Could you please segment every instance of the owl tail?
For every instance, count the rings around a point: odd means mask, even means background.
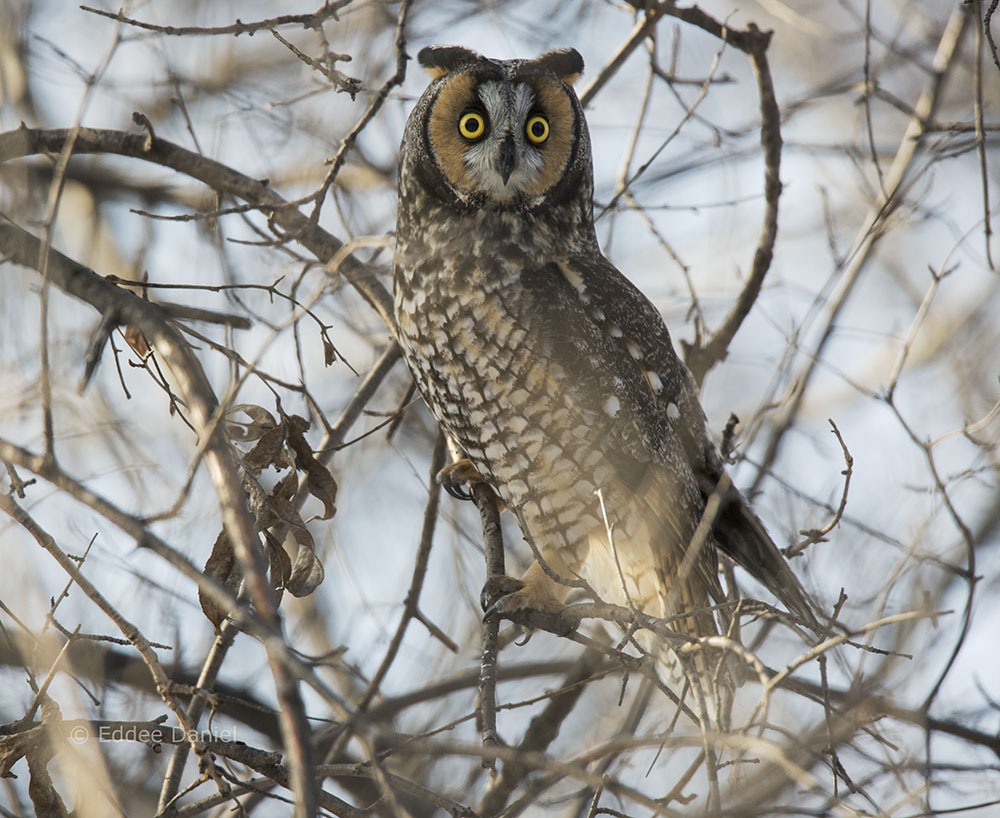
[[[708,489],[712,492],[722,491],[722,501],[712,528],[713,536],[720,550],[735,562],[744,568],[767,588],[795,615],[809,628],[818,633],[825,631],[816,615],[816,609],[796,576],[741,492],[733,486],[727,474],[723,473],[715,485]]]
[[[613,496],[629,497],[629,502],[618,507],[617,531],[631,534],[616,542],[617,556],[602,560],[612,569],[588,577],[600,596],[619,605],[634,606],[651,616],[667,620],[665,626],[677,636],[661,635],[645,629],[635,633],[635,642],[653,658],[658,677],[674,695],[683,695],[684,705],[699,714],[712,730],[726,726],[734,678],[730,666],[735,658],[719,647],[706,645],[703,640],[727,633],[726,616],[714,607],[726,600],[718,578],[716,550],[708,531],[698,531],[702,503],[688,475],[658,464],[643,464]],[[598,535],[592,540],[590,554],[593,562],[597,554],[608,553],[607,537]]]

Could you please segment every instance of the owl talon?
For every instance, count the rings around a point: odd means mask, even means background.
[[[496,574],[488,578],[482,589],[480,598],[481,606],[487,616],[502,612],[495,607],[506,597],[524,589],[526,584],[521,580],[503,574]]]
[[[503,575],[496,575],[489,578],[483,588],[481,595],[481,604],[485,612],[484,620],[496,615],[515,623],[529,630],[544,630],[559,636],[567,636],[575,631],[579,625],[579,620],[566,614],[563,606],[553,599],[540,597],[535,587],[515,578]]]
[[[441,469],[435,477],[435,481],[444,488],[447,493],[458,500],[471,500],[472,496],[466,486],[478,483],[486,483],[485,479],[468,458],[463,458]]]
[[[467,487],[479,484],[489,485],[489,481],[481,474],[471,460],[464,458],[441,469],[435,477],[435,481],[444,488],[447,493],[458,500],[473,500],[472,495]],[[502,512],[506,506],[497,498],[498,508]]]
[[[456,499],[464,501],[469,501],[473,499],[470,491],[460,484],[456,485],[447,482],[443,482],[442,485],[446,492],[451,496]]]

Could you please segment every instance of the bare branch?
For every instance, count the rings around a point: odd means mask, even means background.
[[[327,19],[337,19],[338,12],[355,0],[333,0],[324,3],[323,7],[315,13],[308,14],[286,15],[255,22],[245,23],[239,20],[229,26],[213,27],[195,27],[161,26],[136,20],[128,17],[120,10],[115,13],[82,5],[81,9],[90,13],[111,19],[130,26],[170,36],[211,35],[234,35],[247,34],[251,36],[258,31],[269,30],[288,25],[300,26],[307,29],[320,27]]]
[[[108,153],[134,157],[172,168],[204,183],[223,194],[254,202],[257,207],[270,213],[275,223],[287,231],[291,237],[312,251],[321,262],[334,257],[343,244],[324,230],[311,223],[307,217],[286,202],[265,183],[241,174],[229,167],[159,138],[153,140],[148,150],[145,137],[118,131],[81,128],[72,144],[73,153]],[[0,134],[0,163],[16,157],[61,150],[70,135],[64,130],[35,130],[23,127],[17,130]],[[339,266],[339,270],[376,310],[389,328],[393,329],[391,298],[381,283],[374,278],[373,271],[349,256]]]
[[[730,312],[705,345],[700,348],[685,345],[685,360],[700,385],[710,369],[726,358],[730,344],[757,299],[772,261],[778,226],[778,202],[781,194],[780,165],[782,145],[780,112],[776,99],[767,56],[770,34],[761,33],[752,22],[745,32],[734,32],[727,26],[720,28],[722,39],[748,53],[757,80],[761,118],[761,142],[764,158],[764,185],[765,211],[761,233],[747,280]]]
[[[495,613],[484,618],[482,628],[482,643],[479,682],[479,704],[482,741],[484,746],[494,746],[501,743],[497,732],[496,715],[496,691],[499,639],[500,615]],[[486,483],[477,483],[471,487],[472,496],[481,514],[486,561],[486,581],[505,574],[505,558],[497,499],[491,488]],[[484,764],[494,770],[493,759],[484,758]]]
[[[803,530],[798,533],[807,539],[791,547],[784,549],[782,553],[787,557],[791,558],[799,555],[805,551],[810,545],[826,541],[826,537],[840,522],[846,509],[847,501],[851,478],[853,474],[854,459],[850,453],[840,431],[832,419],[827,419],[841,447],[845,462],[845,470],[841,471],[844,476],[844,487],[838,507],[829,523],[819,529],[813,529]]]

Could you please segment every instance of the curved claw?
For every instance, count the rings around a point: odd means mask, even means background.
[[[488,578],[481,591],[480,602],[481,606],[484,611],[484,619],[492,615],[503,613],[499,606],[506,597],[524,588],[524,581],[502,574],[496,574]]]
[[[468,501],[472,500],[472,496],[469,490],[462,484],[454,484],[449,481],[442,481],[442,486],[447,493],[454,498],[459,500]]]
[[[481,604],[485,611],[484,621],[493,616],[499,616],[523,627],[529,631],[536,630],[544,630],[560,636],[566,636],[575,631],[580,624],[577,618],[566,615],[562,605],[553,601],[543,607],[538,606],[540,601],[532,598],[532,588],[520,580],[503,575],[495,575],[488,579],[481,594]]]
[[[448,494],[459,500],[471,500],[472,496],[466,485],[486,482],[473,463],[468,458],[463,458],[450,465],[446,466],[439,471],[435,477],[436,482],[443,487]]]

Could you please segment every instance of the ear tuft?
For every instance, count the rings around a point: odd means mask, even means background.
[[[433,79],[437,79],[446,75],[461,65],[482,61],[483,57],[475,51],[459,46],[429,46],[420,50],[417,57],[419,63],[430,74]]]
[[[532,61],[535,65],[553,72],[560,80],[572,86],[579,78],[584,71],[584,61],[579,52],[572,48],[548,51]]]

